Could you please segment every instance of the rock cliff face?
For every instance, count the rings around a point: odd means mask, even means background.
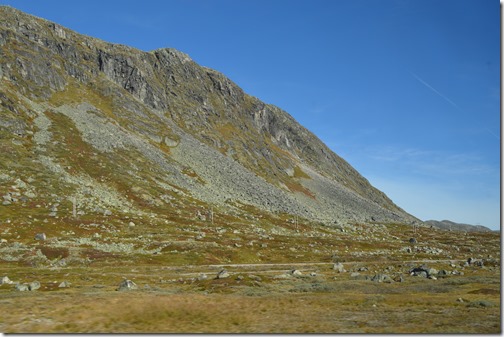
[[[11,185],[20,180],[19,195],[34,191],[28,198],[32,205],[47,200],[74,200],[82,214],[105,211],[156,214],[169,212],[180,215],[198,207],[211,208],[223,214],[246,213],[252,209],[268,213],[296,215],[307,220],[329,224],[355,222],[397,222],[410,223],[418,220],[399,208],[354,169],[284,111],[248,95],[229,79],[217,71],[200,66],[185,54],[173,49],[162,49],[146,52],[84,36],[48,21],[25,14],[9,7],[0,7],[0,144],[3,156],[0,166],[1,193],[13,193]]]

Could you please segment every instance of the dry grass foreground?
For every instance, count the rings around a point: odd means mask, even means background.
[[[0,306],[2,310],[0,321],[0,330],[9,333],[253,333],[501,333],[500,302],[500,273],[496,271],[466,269],[465,275],[435,280],[407,276],[403,282],[383,283],[351,279],[348,273],[336,274],[329,270],[324,271],[325,276],[279,279],[269,276],[263,271],[262,282],[246,282],[249,276],[243,277],[243,282],[236,281],[236,273],[229,279],[171,283],[156,287],[143,286],[139,282],[139,290],[117,291],[111,286],[88,285],[51,291],[15,292],[2,286],[0,293]]]

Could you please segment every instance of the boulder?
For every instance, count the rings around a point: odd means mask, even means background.
[[[394,276],[393,281],[396,282],[403,282],[404,280],[402,275],[400,274],[396,274],[398,275]]]
[[[14,282],[10,280],[7,276],[5,276],[0,279],[0,284],[10,284],[14,283]]]
[[[216,279],[221,279],[228,278],[230,275],[227,271],[226,269],[223,269],[217,274]]]
[[[437,269],[433,268],[428,268],[428,275],[430,276],[437,275],[439,273]]]
[[[425,266],[419,266],[421,267],[412,268],[414,269],[410,270],[410,275],[413,276],[417,276],[421,277],[428,278],[434,275],[430,273],[432,272],[436,274],[439,272],[437,270],[433,268],[429,268]]]
[[[30,291],[29,286],[26,284],[16,284],[15,289],[17,291]]]
[[[41,285],[40,286],[40,282],[36,281],[35,281],[28,283],[29,290],[32,291],[39,289]]]
[[[295,276],[297,276],[298,277],[303,275],[302,272],[301,272],[298,270],[294,269],[290,271],[290,275]]]
[[[58,287],[61,288],[66,288],[70,287],[70,282],[64,281],[60,283]]]
[[[341,273],[346,272],[346,270],[344,268],[343,264],[339,262],[338,262],[333,265],[333,270],[338,271],[336,272]]]
[[[377,274],[371,278],[371,281],[375,282],[384,283],[392,283],[393,281],[391,277],[389,275],[385,274]]]
[[[123,291],[134,290],[138,289],[138,287],[133,281],[126,279],[124,279],[119,285],[117,289],[115,290],[119,291]]]
[[[46,240],[46,234],[44,233],[37,233],[34,238],[36,240]]]

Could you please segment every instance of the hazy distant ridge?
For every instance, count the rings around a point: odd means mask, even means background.
[[[429,220],[424,222],[426,223],[425,224],[433,226],[441,229],[448,230],[460,231],[477,232],[488,232],[492,231],[492,230],[484,226],[478,225],[473,225],[460,223],[456,223],[448,220],[436,221],[438,220]]]

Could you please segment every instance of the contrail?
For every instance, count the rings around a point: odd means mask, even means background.
[[[434,88],[418,76],[414,73],[410,71],[410,74],[417,80],[431,90],[444,99],[448,102],[455,107],[460,110],[460,109],[456,103],[455,103],[447,97]]]
[[[462,109],[455,103],[426,82],[413,72],[409,71],[412,76],[421,83],[434,92],[452,105],[460,111],[462,112]],[[494,137],[500,140],[500,137],[499,137],[493,133],[490,129],[486,128],[484,129]]]

